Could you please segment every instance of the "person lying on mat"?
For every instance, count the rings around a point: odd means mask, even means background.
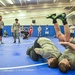
[[[60,56],[59,61],[59,65],[58,63],[59,69],[60,71],[65,73],[66,72],[71,69],[71,70],[74,69],[75,69],[75,38],[71,38],[70,35],[70,30],[66,19],[66,15],[67,14],[63,13],[57,16],[55,15],[57,14],[53,14],[46,17],[46,18],[50,18],[53,19],[54,26],[56,33],[57,36],[59,40],[59,44],[63,45],[63,47],[64,45],[66,49],[64,53]],[[64,34],[61,33],[60,28],[57,22],[57,19],[59,19],[63,22],[64,28]]]
[[[48,67],[49,66],[53,68],[57,67],[58,65],[58,58],[60,57],[61,53],[55,45],[50,39],[43,37],[38,38],[36,41],[35,41],[33,46],[30,48],[29,47],[26,53],[28,55],[29,55],[30,58],[35,61],[38,61],[41,57],[47,59],[48,63]]]

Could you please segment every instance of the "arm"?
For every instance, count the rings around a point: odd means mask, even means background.
[[[19,34],[21,32],[20,25],[19,23]]]
[[[70,30],[73,30],[75,28],[70,27]]]
[[[13,32],[13,26],[11,26],[11,32]]]
[[[14,32],[14,23],[12,27],[12,32]]]
[[[2,30],[4,27],[4,23],[3,21]]]
[[[59,42],[59,44],[65,45],[70,47],[71,49],[75,51],[75,45],[69,42]]]
[[[36,53],[40,55],[43,55],[43,49],[41,48],[36,48],[34,49],[35,53]]]

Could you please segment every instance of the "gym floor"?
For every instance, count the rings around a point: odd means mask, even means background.
[[[26,55],[26,52],[27,48],[32,46],[34,42],[37,38],[38,37],[31,37],[27,40],[28,39],[23,40],[21,37],[21,42],[22,43],[18,44],[18,40],[17,39],[17,43],[14,44],[13,41],[13,37],[8,37],[4,38],[3,36],[3,41],[5,44],[0,45],[0,75],[39,75],[37,74],[42,75],[75,75],[75,71],[70,71],[64,74],[60,72],[58,68],[54,69],[53,68],[49,68],[46,62],[46,60],[42,59],[41,59],[37,62],[30,59],[29,56]],[[65,48],[62,46],[58,44],[58,40],[59,39],[55,38],[50,37],[50,39],[54,42],[61,52],[64,52]]]

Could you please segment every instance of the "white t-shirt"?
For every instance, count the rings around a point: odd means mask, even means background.
[[[41,32],[42,29],[39,25],[38,30],[38,32]]]
[[[75,26],[70,26],[70,33],[74,33]]]

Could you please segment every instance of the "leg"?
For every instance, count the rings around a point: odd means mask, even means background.
[[[20,35],[19,31],[17,31],[18,43],[20,43]]]
[[[58,24],[59,23],[54,23],[54,27],[56,32],[56,35],[59,40],[60,41],[64,41],[64,35],[61,33],[60,28]]]
[[[2,36],[0,36],[0,44],[2,41]]]
[[[37,43],[37,40],[39,39],[37,39],[32,47],[27,50],[26,54],[29,55],[32,60],[37,61],[38,61],[41,56],[40,55],[35,53],[34,49],[38,47],[39,47]]]
[[[0,29],[0,43],[2,40],[2,29]]]
[[[32,32],[30,30],[29,34],[31,37]]]
[[[0,43],[3,44],[2,39],[2,29],[0,29]]]
[[[53,22],[56,33],[57,38],[58,36],[59,41],[64,41],[64,35],[61,33],[60,28],[57,22],[56,14],[53,14],[45,18],[49,18],[53,19]]]
[[[64,33],[65,37],[64,35],[64,41],[69,42],[70,38],[70,31],[69,26],[66,19],[66,15],[67,14],[63,13],[59,15],[55,18],[62,20],[64,27]]]
[[[16,31],[14,31],[13,35],[14,33],[14,43],[16,43]]]
[[[18,43],[20,43],[20,37],[18,37]]]
[[[54,26],[56,33],[57,36],[60,41],[64,41],[68,42],[70,39],[70,32],[69,27],[66,20],[66,15],[67,14],[63,13],[61,14],[56,17],[56,15],[55,14],[51,14],[53,15],[46,17],[49,18],[53,19]],[[57,23],[56,19],[61,19],[63,23],[64,27],[64,30],[65,34],[63,34],[65,35],[61,34],[60,29]]]
[[[41,47],[37,42],[37,40],[40,38],[36,39],[34,43],[33,48],[41,48]]]
[[[40,36],[40,32],[38,30],[38,38]]]
[[[64,27],[65,37],[65,41],[69,42],[70,40],[70,30],[68,24],[65,24]]]
[[[34,50],[31,50],[29,56],[32,60],[37,61],[39,60],[40,56],[41,55],[36,54]]]
[[[40,46],[37,42],[38,38],[36,41],[35,39],[34,45],[30,48],[28,48],[28,50],[26,52],[27,55],[29,55],[31,50],[34,50],[36,48],[40,48]]]

